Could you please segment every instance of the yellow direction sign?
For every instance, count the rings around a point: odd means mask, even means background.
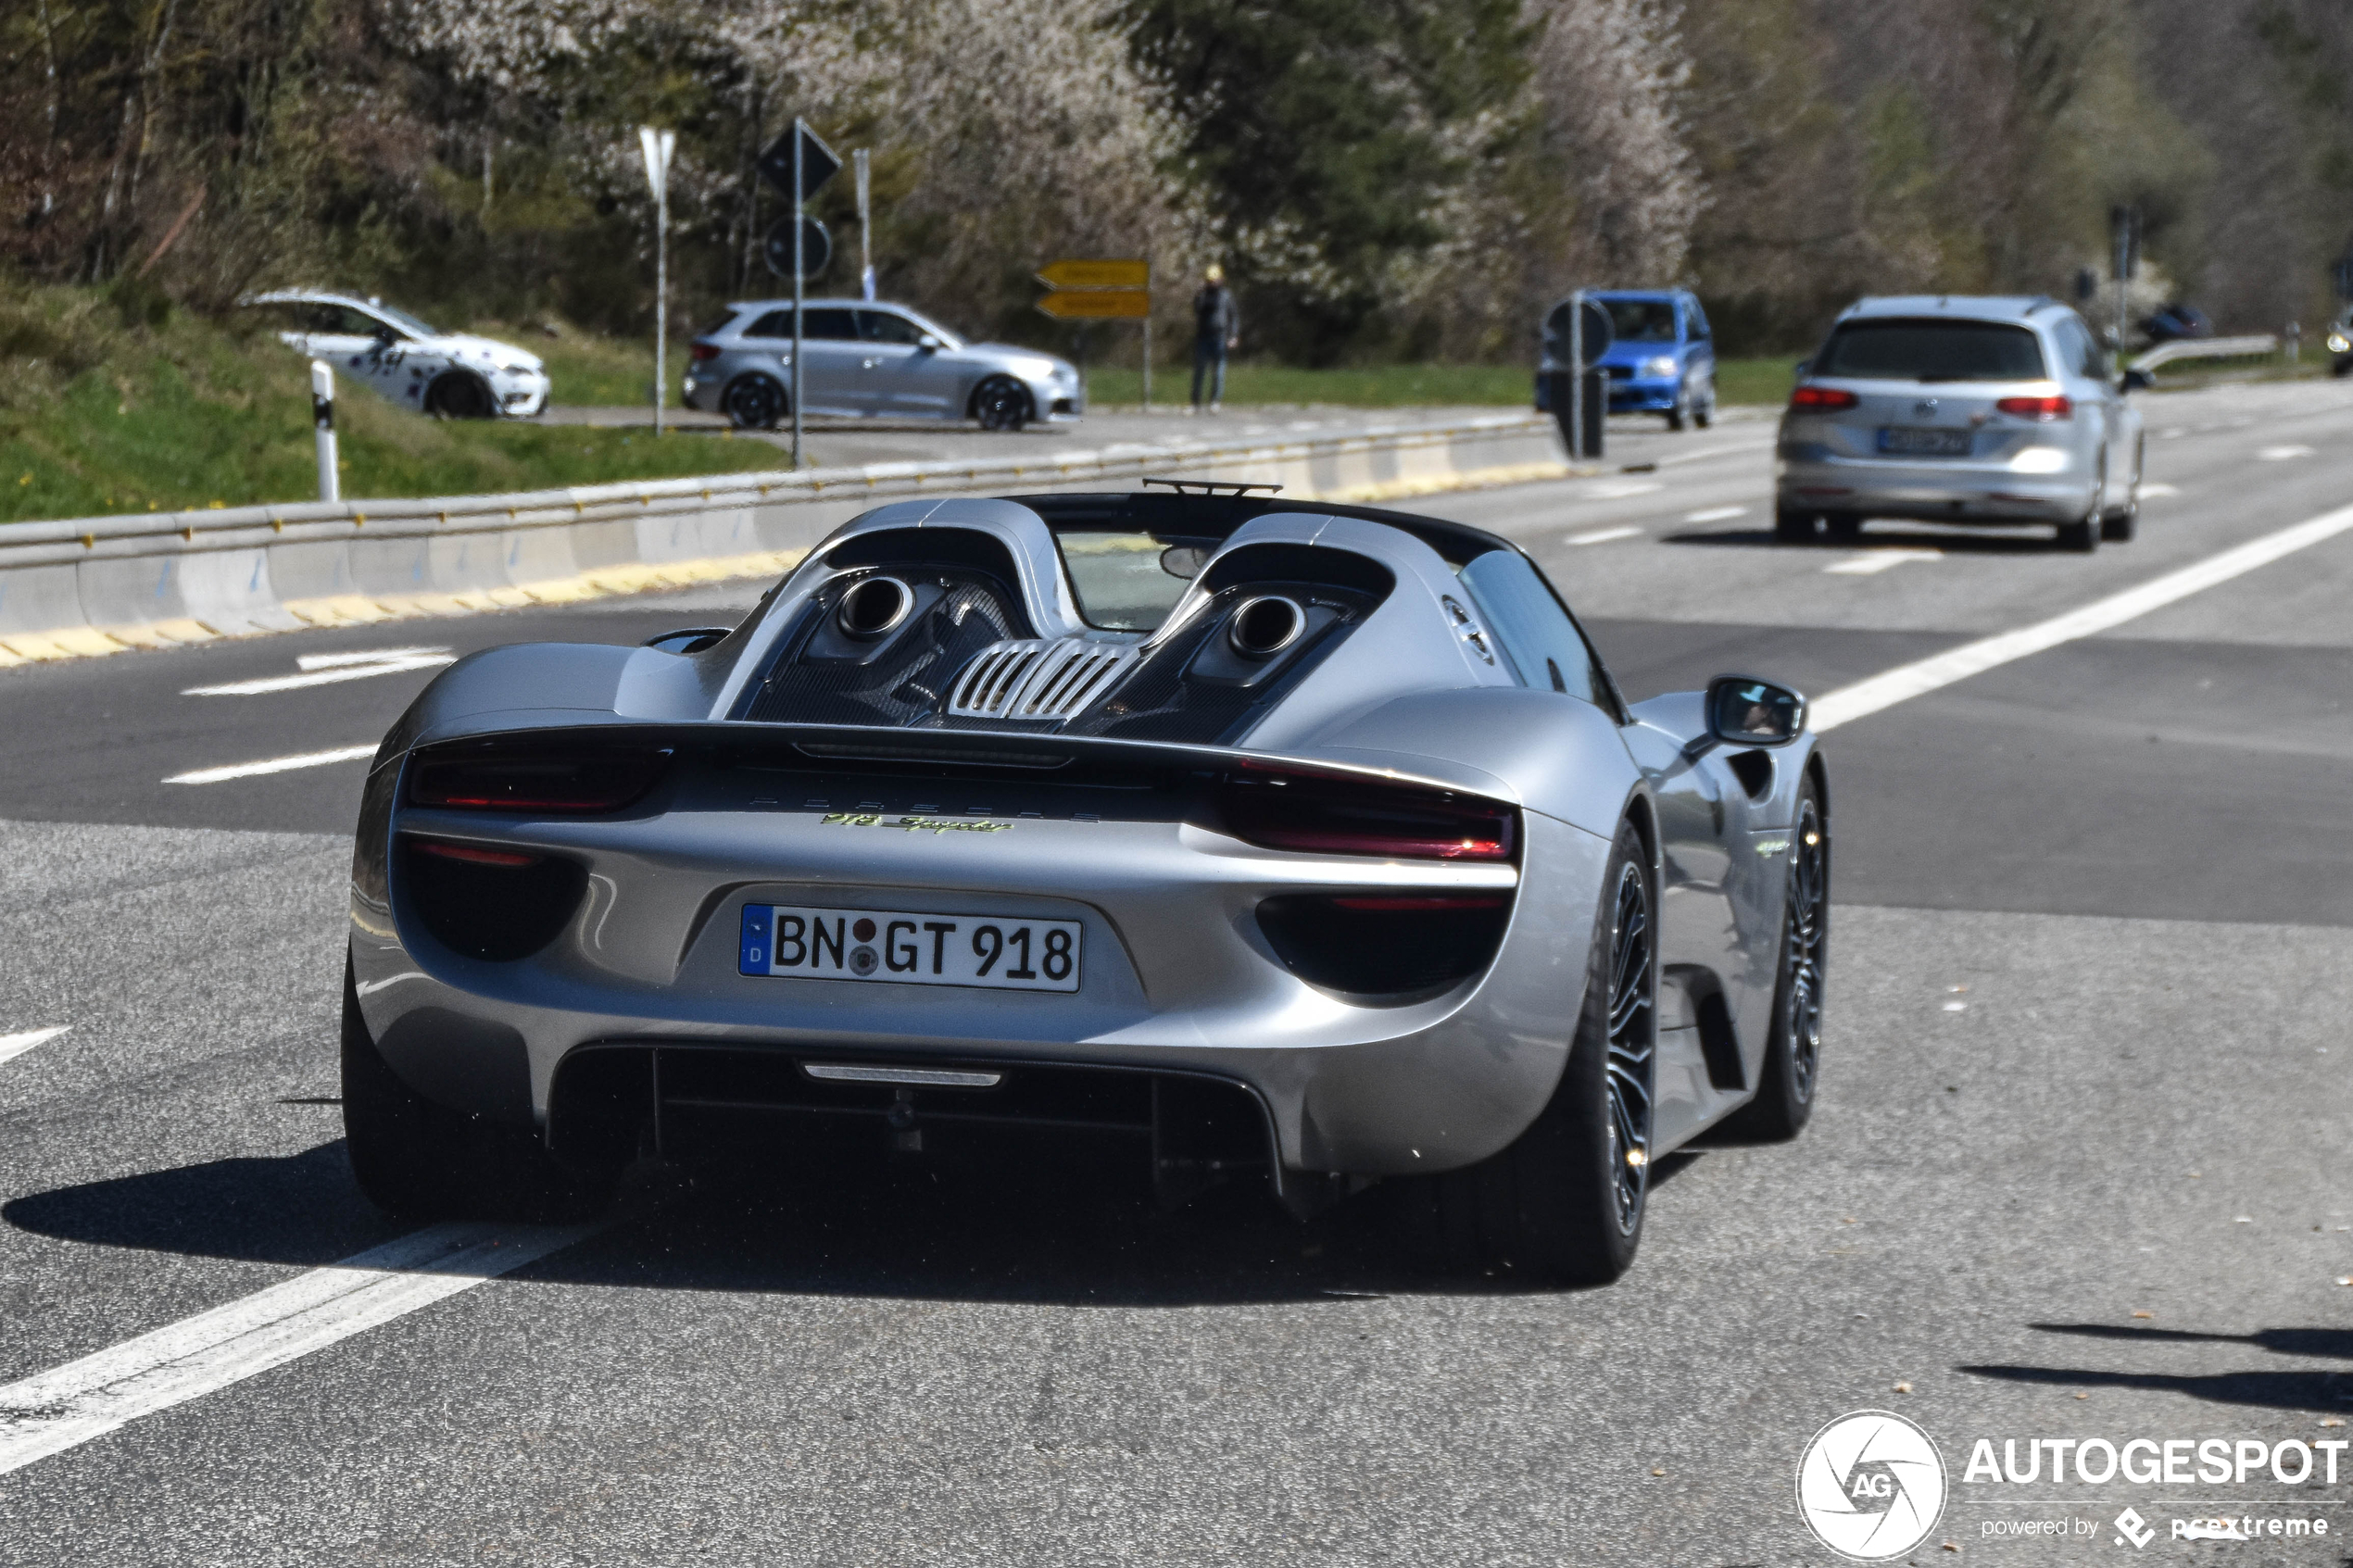
[[[1106,289],[1076,291],[1057,290],[1038,302],[1038,309],[1056,320],[1148,320],[1151,312],[1150,294],[1140,289]]]
[[[1037,273],[1038,281],[1050,289],[1144,289],[1150,286],[1150,262],[1139,259],[1095,259],[1062,258],[1050,263]]]

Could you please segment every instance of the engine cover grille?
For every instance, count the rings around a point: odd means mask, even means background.
[[[1136,646],[1072,639],[1000,641],[983,650],[966,668],[950,691],[947,712],[953,718],[1028,721],[1066,721],[1103,696],[1139,657]]]

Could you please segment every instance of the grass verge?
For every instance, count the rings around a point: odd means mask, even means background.
[[[1226,402],[1234,406],[1316,405],[1367,408],[1455,407],[1533,408],[1533,369],[1524,365],[1404,365],[1314,370],[1245,362],[1228,366]],[[1793,382],[1792,358],[1720,360],[1717,370],[1720,403],[1778,405],[1785,400]],[[1141,402],[1141,371],[1134,367],[1096,367],[1088,372],[1090,404],[1109,407],[1132,406]],[[1190,372],[1188,364],[1154,368],[1154,401],[1173,405],[1190,400]]]
[[[316,496],[316,470],[306,364],[270,335],[184,314],[152,291],[31,288],[0,282],[0,358],[10,370],[0,381],[0,521],[304,500]],[[337,413],[343,494],[355,498],[473,494],[786,467],[786,457],[774,446],[699,433],[670,433],[429,420],[396,408],[347,382],[339,391]]]

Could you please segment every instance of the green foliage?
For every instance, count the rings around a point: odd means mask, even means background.
[[[1302,0],[1275,7],[1239,0],[1134,0],[1126,11],[1135,56],[1168,86],[1186,120],[1189,171],[1210,190],[1210,211],[1244,295],[1255,339],[1294,356],[1325,357],[1342,351],[1366,328],[1387,270],[1448,237],[1437,215],[1478,150],[1464,134],[1478,119],[1506,107],[1527,77],[1529,35],[1516,0]]]

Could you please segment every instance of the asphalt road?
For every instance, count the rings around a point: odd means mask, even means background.
[[[1434,1272],[1396,1247],[1375,1195],[1302,1231],[1240,1193],[1161,1217],[1111,1172],[1065,1163],[993,1173],[885,1169],[687,1188],[648,1180],[608,1228],[535,1261],[0,1475],[0,1563],[1828,1563],[1792,1499],[1800,1450],[1826,1421],[1873,1406],[1917,1420],[1942,1446],[1952,1499],[1913,1561],[2353,1563],[2353,1449],[2338,1454],[2337,1483],[2030,1484],[1964,1478],[1977,1439],[2325,1441],[2353,1434],[2352,1215],[2346,1017],[2353,951],[2353,532],[2146,613],[1854,721],[1828,737],[1839,861],[1824,1099],[1797,1143],[1707,1147],[1661,1170],[1641,1260],[1616,1287],[1561,1293]],[[753,595],[736,590],[253,640],[0,671],[0,1386],[244,1302],[401,1235],[357,1198],[340,1158],[334,1057],[342,885],[360,763],[168,785],[180,773],[372,743],[431,668],[243,694],[185,693],[302,674],[301,658],[553,638],[623,640],[725,618]],[[1427,508],[1514,534],[1563,583],[1632,696],[1748,670],[1823,693],[1988,635],[2031,626],[2353,501],[2353,393],[2331,384],[2153,396],[2143,537],[2082,558],[2032,538],[1877,525],[1853,548],[1771,543],[1764,425],[1615,439],[1612,460],[1650,470],[1437,498]],[[2328,1536],[2205,1544],[2171,1539],[2171,1520],[2221,1512],[2329,1521]],[[2128,1504],[2158,1529],[2145,1549],[2117,1543]],[[2067,1520],[2064,1541],[2009,1532]]]

